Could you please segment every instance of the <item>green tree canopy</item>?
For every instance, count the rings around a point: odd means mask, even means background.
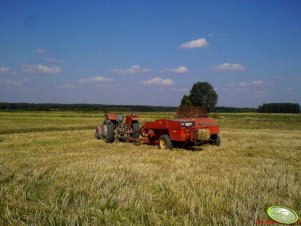
[[[190,98],[188,95],[184,95],[181,102],[181,106],[193,106]]]
[[[194,84],[193,84],[192,88],[189,95],[190,96],[184,95],[181,102],[181,106],[191,106],[190,103],[194,106],[203,106],[209,112],[213,110],[217,103],[218,97],[217,93],[215,91],[210,83],[206,82],[198,82]]]
[[[299,113],[300,111],[300,105],[297,103],[265,103],[258,107],[257,112],[264,113]]]

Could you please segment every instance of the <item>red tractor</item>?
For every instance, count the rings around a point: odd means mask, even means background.
[[[135,114],[131,114],[126,116],[125,122],[122,114],[105,114],[105,118],[103,122],[102,126],[98,126],[96,129],[95,134],[96,139],[104,139],[106,143],[111,143],[115,141],[128,141],[132,139],[138,139],[140,135],[140,128],[138,120],[139,120],[139,116]]]
[[[189,146],[201,145],[207,143],[218,145],[220,145],[219,127],[216,123],[214,119],[208,117],[203,108],[180,107],[177,111],[175,119],[159,119],[152,122],[145,122],[144,126],[140,129],[141,136],[145,138],[152,144],[159,144],[160,149],[172,149],[173,145],[182,146],[182,147]]]
[[[98,126],[96,129],[95,136],[98,139],[104,139],[107,143],[111,143],[115,141],[132,141],[140,143],[138,139],[140,135],[144,138],[140,140],[145,143],[154,144],[158,144],[161,149],[172,149],[173,146],[185,147],[190,146],[201,145],[207,143],[218,145],[220,145],[219,127],[213,118],[209,118],[202,107],[179,107],[177,111],[175,119],[158,119],[152,122],[145,122],[144,126],[139,127],[139,115],[131,114],[126,117],[125,123],[122,114],[106,114],[105,119],[102,126]]]

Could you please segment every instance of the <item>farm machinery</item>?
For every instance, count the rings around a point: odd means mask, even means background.
[[[156,144],[162,149],[171,149],[175,146],[183,147],[192,146],[196,146],[208,143],[211,144],[220,145],[219,127],[213,118],[209,118],[202,107],[179,107],[174,119],[160,119],[150,122],[145,122],[141,129],[139,126],[139,115],[131,114],[126,117],[125,123],[121,114],[106,114],[103,125],[96,128],[96,139],[103,139],[108,143],[114,142],[114,140],[121,141],[139,141],[143,143]],[[138,139],[141,135],[142,138]]]
[[[95,133],[95,138],[98,139],[104,139],[107,143],[111,143],[115,141],[132,141],[139,138],[140,134],[139,117],[138,115],[134,114],[127,115],[125,120],[124,122],[124,118],[122,114],[105,114],[105,117],[102,126],[97,126]]]

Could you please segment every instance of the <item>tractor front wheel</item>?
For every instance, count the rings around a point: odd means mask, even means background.
[[[168,135],[162,135],[161,137],[160,135],[159,142],[159,148],[163,150],[170,149],[171,151],[172,147],[172,143]]]
[[[105,141],[106,143],[110,143],[114,142],[114,133],[115,125],[111,122],[112,123],[108,123],[104,125],[103,126],[104,135]]]

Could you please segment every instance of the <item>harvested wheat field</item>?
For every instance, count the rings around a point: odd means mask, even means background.
[[[21,225],[25,224],[44,225],[107,225],[255,225],[269,220],[265,210],[272,205],[284,205],[301,214],[301,115],[267,114],[246,113],[242,114],[212,114],[220,125],[222,142],[220,147],[208,145],[192,149],[175,149],[171,151],[161,150],[156,146],[142,145],[138,146],[128,143],[119,143],[107,144],[94,138],[94,128],[101,120],[103,113],[45,112],[0,112],[0,225]],[[157,118],[172,117],[174,113],[141,113],[144,121]]]

